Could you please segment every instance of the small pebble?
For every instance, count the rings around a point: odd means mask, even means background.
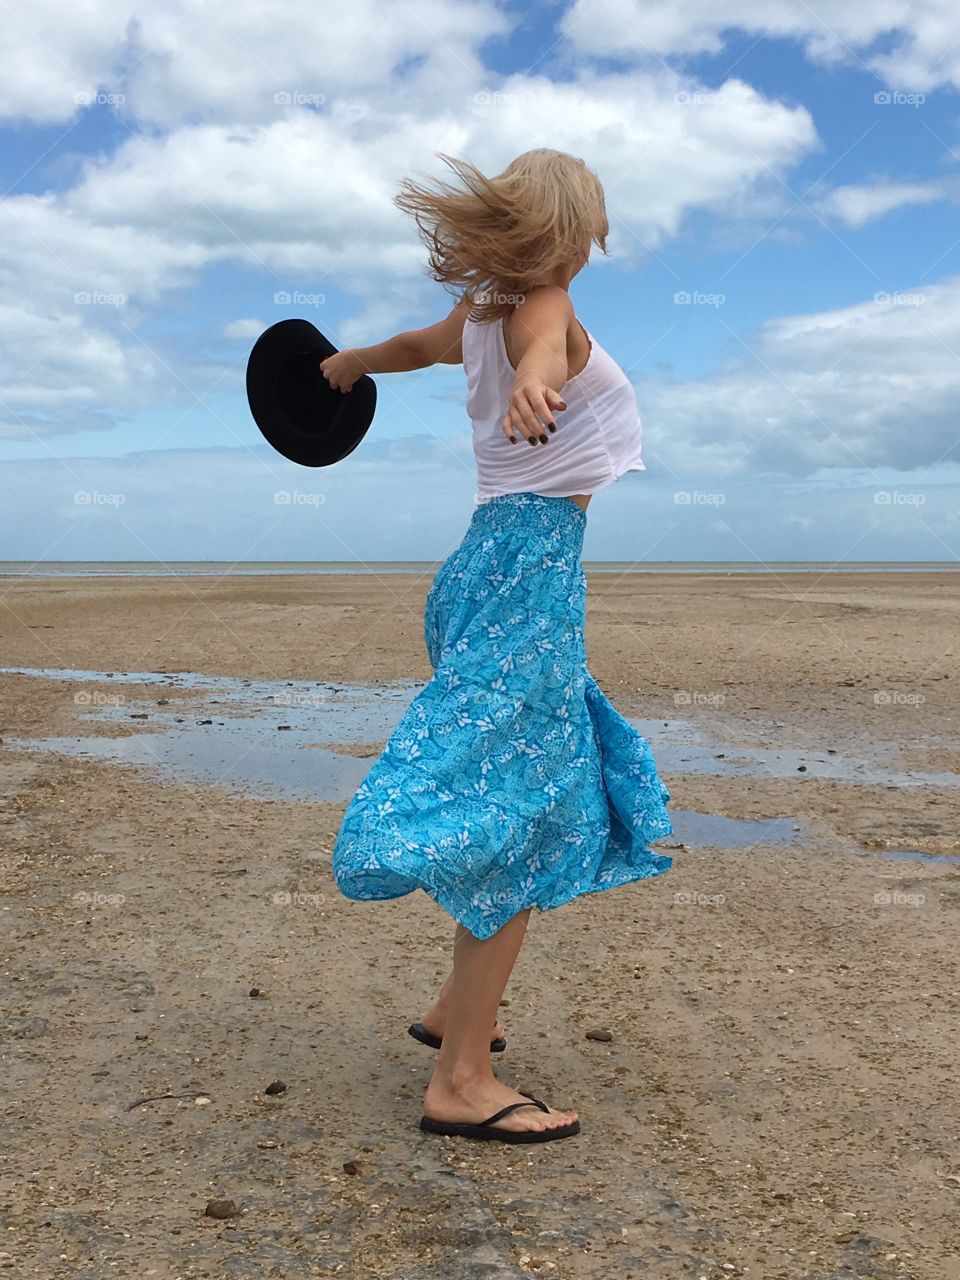
[[[204,1214],[215,1219],[226,1219],[238,1215],[239,1211],[234,1200],[212,1200],[207,1202]]]
[[[276,1095],[286,1091],[287,1087],[285,1083],[279,1080],[271,1082],[266,1088],[264,1092],[268,1095]]]
[[[603,1042],[611,1042],[613,1039],[613,1033],[607,1029],[597,1028],[586,1031],[586,1038],[591,1040]]]

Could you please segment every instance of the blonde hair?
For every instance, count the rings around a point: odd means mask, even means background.
[[[578,260],[591,240],[605,253],[609,230],[602,184],[579,157],[543,147],[520,154],[499,176],[487,177],[472,163],[437,153],[461,178],[465,190],[436,179],[437,192],[405,177],[393,204],[415,217],[421,237],[429,249],[429,275],[473,305],[472,318],[488,323],[509,314],[536,282],[555,267]]]

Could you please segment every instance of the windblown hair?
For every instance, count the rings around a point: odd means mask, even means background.
[[[422,239],[429,249],[429,274],[462,300],[470,300],[474,320],[490,323],[510,313],[537,281],[561,264],[581,261],[585,248],[592,240],[606,254],[606,237],[609,233],[603,189],[598,177],[578,157],[543,147],[521,154],[499,176],[487,177],[475,166],[442,153],[436,154],[462,178],[464,190],[437,179],[435,192],[407,177],[401,180],[401,193],[394,197],[394,205],[414,216]]]

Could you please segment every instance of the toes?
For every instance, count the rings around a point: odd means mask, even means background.
[[[574,1122],[578,1117],[577,1112],[562,1112],[551,1109],[549,1113],[530,1114],[516,1113],[517,1127],[526,1131],[543,1132],[566,1126]],[[505,1127],[514,1128],[508,1121]]]
[[[552,1122],[551,1127],[562,1127],[574,1122],[578,1117],[576,1112],[559,1112],[551,1117]]]

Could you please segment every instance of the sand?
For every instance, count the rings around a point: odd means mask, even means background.
[[[670,874],[535,915],[501,1012],[509,1044],[495,1065],[503,1080],[582,1114],[579,1138],[532,1149],[437,1139],[416,1128],[433,1055],[404,1032],[427,1008],[449,965],[452,923],[424,894],[372,905],[344,901],[330,876],[329,852],[344,806],[235,797],[213,786],[163,784],[138,769],[4,747],[0,752],[3,1131],[1,1271],[21,1278],[339,1276],[401,1280],[550,1276],[562,1280],[742,1276],[775,1280],[960,1276],[960,1113],[957,1084],[959,863],[887,859],[884,848],[960,854],[959,790],[791,776],[740,778],[666,772],[675,808],[740,818],[785,816],[804,821],[802,840],[788,847],[676,848]],[[760,746],[863,760],[877,770],[958,772],[958,580],[953,574],[649,576],[588,574],[589,668],[621,711],[709,730],[729,759]],[[1,588],[0,651],[2,665],[352,681],[429,678],[421,618],[431,573],[361,577],[6,581]],[[0,734],[12,737],[148,732],[148,725],[104,729],[78,721],[70,683],[0,675]],[[233,1200],[238,1213],[221,1221],[203,1213],[209,1200]],[[585,1038],[597,1026],[613,1032],[608,1043]]]

